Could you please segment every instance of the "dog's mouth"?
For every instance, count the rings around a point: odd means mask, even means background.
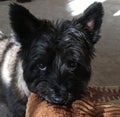
[[[39,97],[42,98],[44,100],[45,100],[50,103],[52,104],[59,105],[69,105],[74,101],[81,98],[83,95],[86,95],[86,92],[82,92],[78,94],[79,93],[74,93],[74,94],[67,92],[62,94],[58,93],[60,94],[56,93],[54,93],[49,91],[49,93],[45,92],[47,93],[41,94],[40,92]]]
[[[62,94],[57,92],[58,93],[53,92],[53,88],[52,91],[50,90],[43,93],[39,92],[37,92],[39,97],[43,100],[45,100],[50,103],[52,104],[61,105],[66,105],[72,102],[73,98],[72,99],[72,94],[67,92],[65,93],[62,92]]]
[[[51,96],[47,96],[43,97],[47,102],[58,105],[66,105],[72,102],[72,97],[70,93],[60,96],[57,96],[54,94],[49,95]]]
[[[45,82],[41,82],[36,85],[34,85],[34,88],[32,87],[33,88],[30,90],[35,93],[43,100],[45,100],[50,103],[58,105],[68,105],[70,104],[75,100],[79,98],[80,98],[81,95],[79,95],[83,93],[80,89],[82,88],[72,90],[73,88],[70,90],[69,88],[69,90],[64,86],[59,87],[52,85],[48,85],[51,83]],[[32,89],[36,89],[34,90],[32,90]]]

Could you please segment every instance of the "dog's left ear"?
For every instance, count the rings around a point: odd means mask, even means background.
[[[77,21],[76,24],[77,28],[79,28],[79,26],[83,28],[82,29],[86,31],[90,38],[90,41],[94,44],[97,42],[100,37],[99,35],[102,22],[103,14],[104,14],[102,4],[98,2],[96,2],[94,3],[87,8],[82,15]]]
[[[26,46],[30,44],[31,41],[33,36],[34,36],[38,26],[39,26],[40,22],[40,21],[29,12],[30,11],[20,5],[13,3],[15,4],[10,4],[10,12],[9,10],[10,21],[12,28],[17,38],[17,41],[21,43],[20,44],[23,46]]]

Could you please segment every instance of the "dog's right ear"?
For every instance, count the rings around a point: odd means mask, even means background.
[[[83,30],[86,31],[86,32],[89,36],[89,41],[93,44],[94,44],[99,40],[100,36],[99,33],[100,35],[101,24],[102,26],[102,21],[104,13],[104,11],[102,3],[98,2],[94,2],[94,3],[90,5],[76,21],[74,25],[79,29],[79,26],[81,29],[81,26]]]
[[[15,4],[10,4],[10,12],[9,10],[10,21],[12,28],[16,36],[18,42],[20,42],[22,46],[27,45],[25,44],[29,45],[29,42],[30,44],[32,38],[35,34],[36,30],[40,23],[40,21],[35,17],[25,8],[20,5],[13,3]]]

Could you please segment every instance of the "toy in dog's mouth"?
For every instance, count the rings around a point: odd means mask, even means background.
[[[83,109],[83,111],[87,111],[89,112],[87,113],[92,113],[92,110],[94,110],[94,104],[90,103],[92,102],[86,101],[84,101],[88,99],[85,99],[77,100],[72,103],[69,105],[64,106],[60,105],[56,105],[46,102],[48,101],[42,100],[35,94],[31,93],[31,94],[28,100],[26,112],[26,117],[82,117],[78,115],[81,115],[82,112],[83,114],[86,112],[83,113],[83,112],[79,111],[79,109]],[[83,104],[86,103],[86,105]]]
[[[107,103],[95,103],[88,98],[89,97],[84,97],[78,100],[75,100],[71,105],[63,106],[51,104],[46,101],[42,100],[35,94],[31,93],[31,94],[28,100],[26,112],[26,117],[119,117],[120,115],[120,106],[115,105]]]

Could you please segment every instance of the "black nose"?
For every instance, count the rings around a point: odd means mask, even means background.
[[[53,97],[53,102],[56,104],[64,104],[65,103],[65,99],[62,97],[55,97],[54,99]]]
[[[51,97],[51,101],[52,103],[60,105],[67,104],[68,100],[68,94],[60,95],[53,94]]]

